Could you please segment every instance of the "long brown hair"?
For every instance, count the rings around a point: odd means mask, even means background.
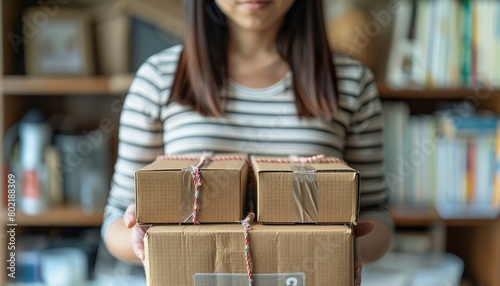
[[[322,0],[296,0],[285,16],[277,38],[277,46],[279,54],[291,67],[298,114],[307,117],[317,117],[328,121],[337,112],[337,80],[330,48],[328,43],[324,21]],[[202,114],[210,116],[221,116],[224,112],[221,104],[220,91],[228,76],[227,65],[228,39],[229,34],[220,11],[213,0],[184,0],[185,18],[185,41],[178,65],[171,91],[170,101],[192,106]]]

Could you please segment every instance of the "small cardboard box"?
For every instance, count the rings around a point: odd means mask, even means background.
[[[320,224],[335,224],[352,223],[357,221],[359,210],[359,172],[342,163],[280,163],[258,162],[264,159],[284,159],[277,157],[264,157],[252,156],[252,162],[257,184],[257,221],[270,224],[316,223]]]
[[[354,271],[353,233],[350,227],[342,225],[271,225],[253,224],[249,234],[249,240],[254,284],[261,286],[289,285],[326,286],[340,286],[353,285]],[[209,225],[181,225],[151,226],[145,237],[145,266],[148,286],[169,285],[201,286],[208,285],[228,286],[249,285],[246,267],[244,231],[243,226],[234,224],[219,225],[211,224]],[[290,279],[300,280],[301,283],[287,284]]]
[[[198,164],[199,160],[171,159],[166,160],[160,158],[149,165],[142,168],[135,173],[136,205],[137,223],[150,224],[177,223],[192,222],[191,214],[194,206],[194,192],[193,179],[190,166]],[[217,154],[213,156],[214,160],[208,161],[200,167],[202,183],[199,194],[198,217],[198,223],[216,223],[239,222],[243,216],[248,173],[248,166],[245,155],[237,154]],[[240,157],[240,159],[224,160],[216,160],[225,157]]]

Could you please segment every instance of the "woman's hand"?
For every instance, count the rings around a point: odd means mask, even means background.
[[[127,228],[132,229],[132,243],[134,252],[137,257],[143,262],[145,258],[144,246],[144,242],[143,240],[146,232],[150,226],[143,226],[136,224],[136,213],[135,204],[130,204],[127,208],[124,215],[124,222]]]
[[[367,235],[372,232],[375,226],[374,222],[366,221],[359,221],[357,225],[354,226],[355,248],[355,257],[354,261],[355,277],[355,281],[354,285],[361,285],[362,262],[361,251],[358,238]]]

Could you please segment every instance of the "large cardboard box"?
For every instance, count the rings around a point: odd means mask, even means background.
[[[138,223],[151,224],[174,223],[192,222],[192,216],[194,201],[194,192],[193,177],[191,173],[191,166],[197,164],[200,160],[170,159],[166,160],[160,158],[149,165],[142,168],[135,173],[136,203],[136,215]],[[201,175],[202,183],[199,194],[198,213],[198,223],[215,223],[238,222],[242,219],[244,211],[244,205],[249,165],[246,160],[246,155],[234,154],[213,155],[214,160],[210,160],[201,166]],[[240,157],[241,159],[215,161],[215,159],[227,158],[229,157]]]
[[[353,285],[354,272],[353,267],[354,254],[352,228],[342,225],[319,226],[315,225],[270,225],[254,224],[249,233],[250,252],[255,285],[264,286],[287,285],[328,286],[340,286]],[[145,237],[145,264],[147,284],[151,286],[161,285],[184,286],[203,286],[207,285],[228,286],[248,285],[245,255],[244,227],[236,224],[213,225],[181,225],[151,226]],[[283,277],[272,280],[260,276],[273,276],[280,272]],[[285,284],[289,279],[296,279],[301,283]],[[218,273],[215,275],[207,275],[207,273]]]
[[[359,175],[358,171],[342,163],[282,163],[258,162],[264,160],[283,160],[279,157],[262,157],[254,156],[252,159],[253,167],[257,182],[257,221],[264,223],[286,224],[301,223],[333,224],[344,223],[352,223],[357,221],[359,209]]]

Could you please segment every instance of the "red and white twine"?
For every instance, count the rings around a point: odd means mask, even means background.
[[[290,158],[261,158],[255,159],[256,164],[257,163],[299,163],[303,164],[308,163],[340,163],[345,164],[345,161],[339,158],[333,157],[326,157],[323,155],[319,155],[308,157],[301,157],[292,155],[288,157]]]
[[[253,279],[251,263],[250,245],[249,238],[249,233],[251,225],[250,224],[254,219],[255,218],[255,214],[253,213],[249,213],[245,219],[241,221],[242,226],[243,225],[244,229],[245,249],[244,247],[247,270],[249,286],[253,286]]]

